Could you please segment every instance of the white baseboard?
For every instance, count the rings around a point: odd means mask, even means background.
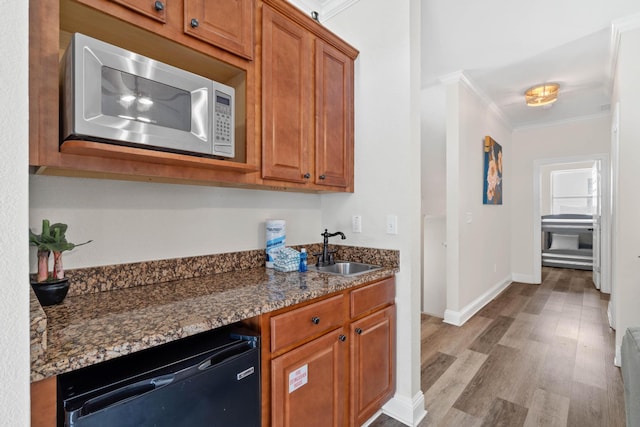
[[[615,323],[615,321],[613,317],[612,308],[612,302],[610,301],[607,307],[607,314],[609,325],[611,329],[616,330]]]
[[[417,427],[427,413],[424,406],[425,403],[423,391],[419,391],[412,399],[397,394],[382,407],[382,412],[392,418],[410,427]]]
[[[516,273],[512,273],[512,281],[516,282],[532,284],[539,284],[535,279],[533,275],[528,275]]]
[[[457,326],[461,326],[467,321],[476,313],[487,304],[508,286],[512,282],[511,277],[507,277],[494,286],[469,304],[459,311],[449,310],[450,309],[445,310],[444,322]]]

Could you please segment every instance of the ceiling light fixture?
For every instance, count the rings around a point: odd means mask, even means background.
[[[551,104],[558,100],[557,99],[559,88],[559,84],[555,83],[547,83],[540,85],[536,86],[529,89],[525,92],[525,96],[526,102],[528,106],[542,106]]]

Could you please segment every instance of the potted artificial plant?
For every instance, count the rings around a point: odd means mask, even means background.
[[[29,230],[29,244],[37,247],[37,273],[34,279],[31,280],[31,284],[37,297],[42,305],[51,305],[60,303],[67,294],[69,285],[68,280],[65,276],[62,261],[62,253],[75,247],[89,243],[92,240],[79,244],[74,244],[67,241],[65,235],[68,225],[60,223],[50,224],[49,220],[42,220],[42,233],[38,235]],[[52,252],[54,260],[53,270],[49,273],[49,259]]]

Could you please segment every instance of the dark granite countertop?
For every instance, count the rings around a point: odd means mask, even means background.
[[[393,275],[397,270],[397,266],[389,266],[353,278],[312,272],[281,273],[262,267],[257,267],[165,282],[69,296],[59,305],[41,308],[32,291],[32,330],[31,381],[35,381],[218,327]]]

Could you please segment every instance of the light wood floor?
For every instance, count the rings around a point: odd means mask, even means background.
[[[443,323],[441,318],[422,315],[422,384],[428,415],[419,426],[574,426],[578,427],[625,426],[623,387],[620,370],[613,365],[615,341],[614,331],[609,328],[607,317],[608,296],[593,288],[590,271],[549,268],[543,268],[543,283],[539,285],[514,283],[460,328]],[[372,427],[403,427],[401,423],[383,415],[373,422]]]

